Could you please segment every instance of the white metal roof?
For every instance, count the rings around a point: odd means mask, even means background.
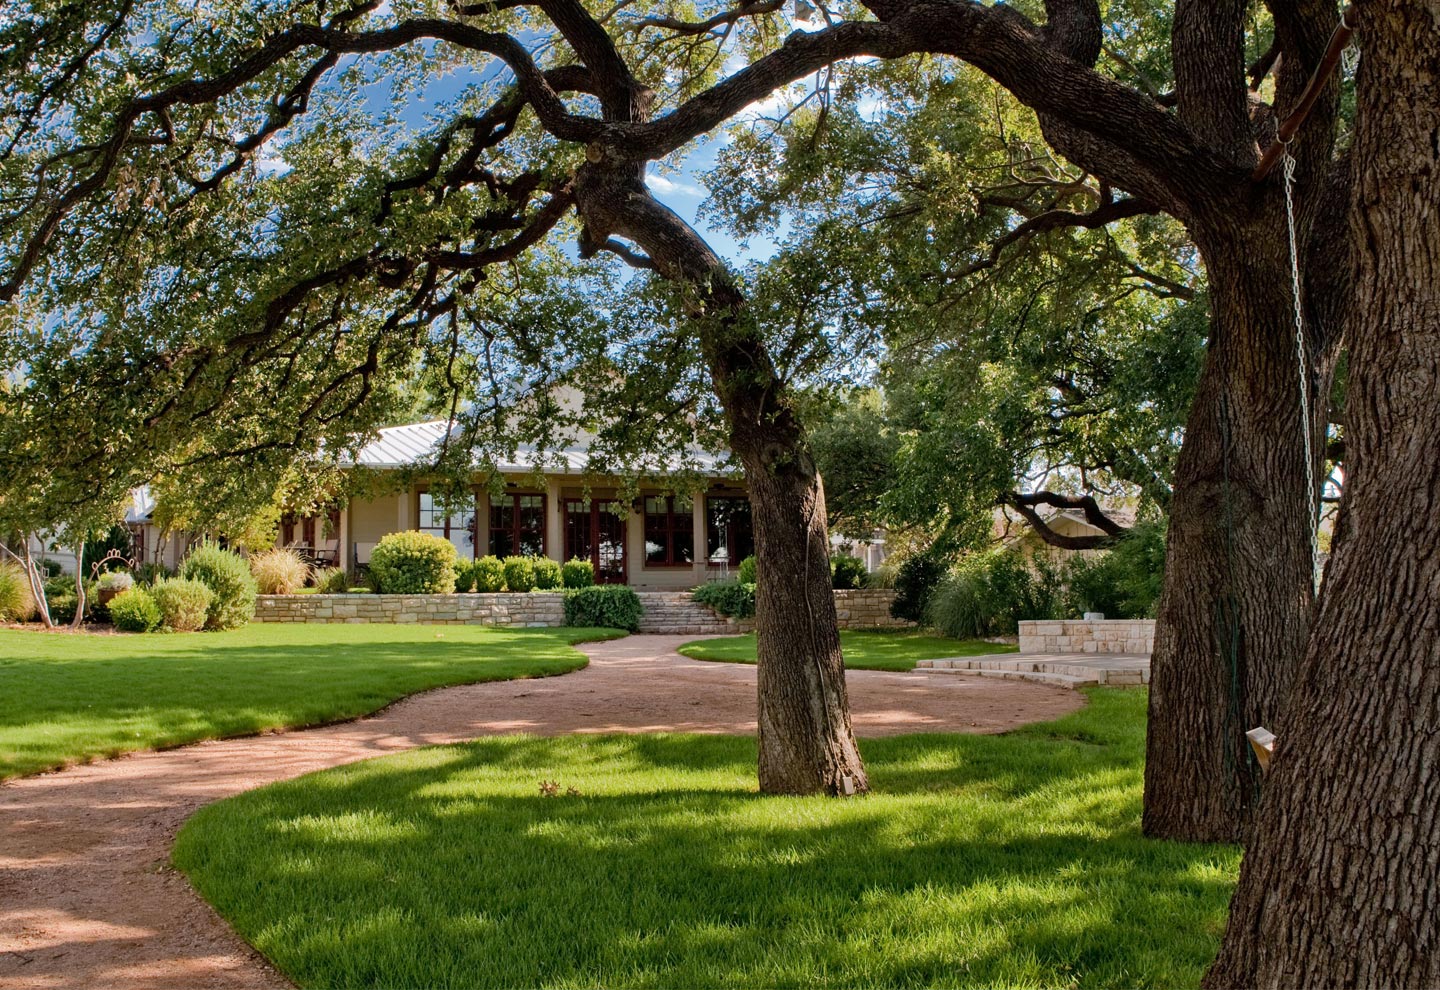
[[[422,465],[435,457],[446,434],[447,420],[436,420],[381,429],[377,438],[359,451],[354,464],[374,469],[398,469]],[[563,448],[547,450],[541,455],[533,445],[520,445],[512,461],[499,464],[498,470],[509,473],[529,472],[538,468],[549,473],[584,473],[589,459],[588,447],[581,442]],[[690,465],[707,475],[722,475],[732,472],[728,456],[720,456],[694,448],[689,451],[688,464],[683,464],[680,458],[668,457],[641,460],[641,466],[646,472],[664,474],[675,473]]]

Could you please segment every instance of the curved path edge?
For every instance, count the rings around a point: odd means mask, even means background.
[[[279,988],[291,985],[217,915],[168,864],[175,833],[189,816],[208,803],[283,779],[420,746],[452,743],[487,735],[674,731],[741,734],[755,733],[755,667],[748,665],[695,661],[674,652],[693,636],[640,636],[576,645],[591,658],[586,669],[553,677],[482,683],[426,691],[354,721],[139,753],[0,784],[0,985],[13,990],[52,990],[63,987],[165,988]],[[1014,681],[960,678],[937,673],[852,671],[847,675],[855,730],[861,737],[921,732],[997,732],[1066,714],[1085,704],[1077,692]]]

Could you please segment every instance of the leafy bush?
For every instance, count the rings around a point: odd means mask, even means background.
[[[180,578],[162,578],[152,586],[151,595],[159,611],[163,628],[175,632],[192,632],[201,630],[205,625],[210,607],[215,597],[211,589],[200,581]]]
[[[595,626],[621,629],[632,632],[637,631],[643,608],[637,594],[630,587],[619,585],[605,585],[566,590],[564,603],[566,624],[570,626]]]
[[[741,561],[738,568],[738,579],[741,584],[757,585],[758,581],[758,562],[756,556],[752,554]]]
[[[159,563],[152,562],[141,564],[134,572],[134,577],[140,584],[152,585],[162,579],[175,576],[173,571]]]
[[[103,592],[110,591],[118,593],[126,591],[134,587],[135,583],[133,576],[127,571],[119,570],[107,570],[99,576],[97,583],[97,591]]]
[[[180,565],[179,576],[186,579],[199,581],[209,587],[214,596],[207,612],[206,628],[220,630],[237,628],[249,622],[253,617],[258,586],[245,559],[213,542],[206,541],[193,548]]]
[[[121,592],[109,602],[108,609],[114,627],[125,632],[146,633],[158,628],[162,620],[161,610],[148,592],[138,587],[132,587]]]
[[[937,630],[951,637],[964,638],[1014,634],[1020,620],[1058,618],[1063,614],[1063,592],[1058,573],[1043,557],[1028,560],[1015,550],[997,550],[966,554],[932,596],[927,617]]]
[[[901,563],[896,571],[894,585],[896,592],[890,611],[893,617],[920,623],[926,621],[930,599],[945,575],[945,565],[941,557],[932,551],[911,555]]]
[[[512,592],[527,592],[533,589],[536,583],[534,564],[532,558],[517,556],[512,556],[504,559],[503,563],[506,588]]]
[[[476,560],[473,566],[474,581],[476,592],[493,593],[503,591],[505,584],[505,567],[499,558],[492,556],[485,556]]]
[[[408,531],[389,534],[382,538],[372,551],[369,564],[369,574],[378,592],[390,594],[449,594],[455,590],[457,554],[454,545],[448,540],[430,533]]]
[[[1100,612],[1111,618],[1133,618],[1154,617],[1162,588],[1165,559],[1165,528],[1160,523],[1138,524],[1110,550],[1092,557],[1076,554],[1066,567],[1070,609],[1076,614]]]
[[[454,593],[469,593],[474,591],[475,585],[474,567],[477,562],[473,560],[458,559],[455,565],[456,579]]]
[[[47,558],[36,562],[41,575],[44,579],[59,577],[63,574],[63,569],[59,562]]]
[[[74,576],[62,575],[46,580],[44,587],[52,622],[59,624],[67,624],[73,621],[78,605]],[[94,580],[86,578],[84,582],[88,610],[90,618],[100,618],[105,614],[96,609],[96,600],[97,588]]]
[[[693,591],[693,600],[709,607],[723,615],[735,618],[749,618],[755,614],[755,585],[736,581],[707,583]]]
[[[311,566],[296,550],[288,548],[275,548],[254,554],[249,557],[250,570],[256,581],[260,593],[286,595],[293,594],[305,585],[311,576]]]
[[[589,587],[594,585],[594,567],[590,561],[578,558],[574,558],[562,565],[562,584],[567,589],[576,589]]]
[[[562,586],[563,574],[562,566],[557,562],[548,558],[537,558],[533,561],[534,567],[534,587],[538,590],[550,590]]]
[[[343,568],[320,567],[313,570],[312,575],[312,581],[318,592],[324,594],[334,594],[345,593],[349,586],[349,576]]]
[[[836,589],[852,589],[863,588],[867,586],[868,574],[864,563],[860,558],[845,554],[838,554],[832,557],[831,565],[832,573],[832,587]]]
[[[22,622],[32,617],[36,611],[36,606],[27,575],[21,567],[12,563],[0,563],[0,622]]]

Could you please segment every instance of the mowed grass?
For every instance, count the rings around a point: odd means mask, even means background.
[[[973,640],[961,640],[917,632],[880,632],[842,631],[840,635],[846,669],[909,671],[920,660],[1016,652],[1016,646]],[[677,652],[695,659],[756,664],[756,635],[751,634],[702,640],[682,645]]]
[[[679,735],[493,738],[359,763],[253,791],[202,809],[181,831],[173,861],[241,933],[303,987],[1193,987],[1216,951],[1238,865],[1238,848],[1148,841],[1139,834],[1145,693],[1102,688],[1081,713],[1002,736],[921,735],[862,742],[875,793],[857,800],[763,797],[755,793],[755,743],[747,738]],[[541,796],[541,781],[557,781],[559,796]]]
[[[254,624],[233,632],[162,635],[83,635],[0,629],[0,779],[126,752],[361,716],[411,693],[446,685],[564,673],[584,666],[587,659],[570,644],[617,635],[613,630],[582,629],[509,630],[464,626]]]

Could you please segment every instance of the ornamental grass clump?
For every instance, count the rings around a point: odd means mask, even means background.
[[[565,589],[578,589],[592,586],[595,582],[593,565],[591,561],[578,558],[574,558],[562,565],[562,582]]]
[[[531,558],[520,556],[512,556],[504,559],[503,563],[506,588],[510,591],[520,593],[528,592],[534,588],[536,584],[534,562]]]
[[[160,611],[162,625],[165,630],[173,632],[195,632],[204,628],[210,607],[215,597],[211,589],[200,581],[180,578],[161,578],[152,586],[151,595]]]
[[[12,563],[0,563],[0,622],[23,622],[33,617],[37,610],[36,605],[27,576],[22,568]]]
[[[343,568],[335,567],[319,567],[312,572],[312,581],[318,593],[327,594],[342,594],[347,592],[350,586],[349,576]]]
[[[138,587],[132,587],[117,594],[108,604],[108,610],[112,624],[116,629],[127,632],[144,633],[152,631],[160,626],[162,619],[161,611],[149,593]]]
[[[182,562],[179,573],[182,578],[199,581],[211,590],[214,597],[208,609],[205,628],[215,630],[233,629],[243,626],[253,618],[258,590],[257,584],[245,559],[211,541],[206,541],[193,548]]]
[[[455,591],[458,556],[453,544],[442,537],[417,531],[387,534],[375,547],[370,558],[368,574],[380,594],[449,594]]]
[[[561,564],[548,558],[537,558],[533,560],[534,580],[534,589],[539,590],[551,590],[561,587],[563,579],[563,570]]]
[[[291,595],[305,586],[311,575],[311,566],[296,550],[289,548],[275,548],[249,556],[249,565],[260,593],[275,595]]]

